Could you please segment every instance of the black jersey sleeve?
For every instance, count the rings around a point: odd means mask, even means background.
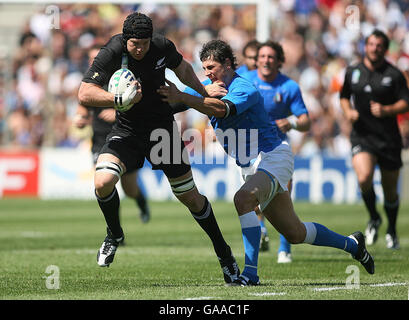
[[[84,75],[83,82],[96,84],[102,87],[105,85],[107,85],[113,73],[121,67],[122,55],[123,48],[122,43],[122,35],[117,35],[112,37],[105,46],[103,46],[90,67]]]
[[[351,96],[351,89],[350,85],[351,73],[351,67],[348,67],[346,70],[344,80],[344,82],[340,92],[340,97],[341,99],[344,98],[349,100]]]
[[[171,104],[173,114],[176,114],[182,112],[187,111],[190,107],[182,103]]]
[[[174,69],[178,67],[182,61],[183,60],[183,56],[178,52],[173,42],[168,39],[165,39],[166,61],[166,66],[171,69]]]
[[[394,97],[396,97],[396,100],[405,100],[408,104],[409,102],[409,88],[408,88],[406,80],[402,73],[399,70],[398,72],[398,76],[397,74],[395,88]]]

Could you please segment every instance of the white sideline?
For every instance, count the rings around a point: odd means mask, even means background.
[[[288,294],[285,292],[277,292],[279,293],[273,292],[264,292],[262,293],[251,293],[248,295],[259,296],[275,296],[277,295],[280,296]]]
[[[373,287],[384,287],[399,286],[403,286],[408,284],[406,282],[400,283],[396,283],[388,282],[390,283],[386,283],[372,284],[368,286]],[[346,286],[341,286],[343,287],[332,287],[314,288],[311,290],[315,291],[325,291],[342,290],[346,290],[351,289]],[[356,290],[354,289],[352,287],[352,290]]]

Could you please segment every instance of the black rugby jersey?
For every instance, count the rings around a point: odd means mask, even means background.
[[[113,107],[87,107],[90,112],[91,112],[92,120],[92,126],[93,136],[94,140],[98,135],[98,140],[102,140],[111,132],[114,122],[108,122],[100,118],[99,116],[101,112],[107,109],[113,109]],[[107,90],[107,85],[102,87],[104,88],[103,89]]]
[[[111,107],[105,108],[107,107],[90,107],[90,110],[92,110],[92,122],[93,136],[97,135],[105,137],[111,132],[113,124],[113,122],[108,122],[100,118],[99,116],[101,112],[107,109],[111,109]]]
[[[143,59],[138,62],[128,53],[128,67],[134,74],[142,86],[142,99],[129,110],[125,112],[116,112],[117,126],[135,131],[149,127],[155,127],[155,124],[165,121],[173,120],[173,113],[172,109],[168,103],[161,100],[162,98],[156,91],[161,86],[165,84],[165,68],[173,69],[179,66],[183,58],[172,42],[160,34],[154,33],[152,37],[149,50]],[[102,87],[108,84],[110,78],[115,71],[121,68],[122,56],[124,50],[122,34],[119,34],[112,37],[108,42],[100,51],[93,63],[84,76],[83,81],[87,83],[93,83]]]
[[[346,71],[343,87],[340,94],[340,98],[352,99],[352,105],[359,113],[359,119],[353,125],[351,136],[359,136],[364,138],[369,142],[380,147],[401,148],[402,142],[397,122],[396,116],[390,116],[379,118],[373,116],[370,110],[370,100],[374,101],[384,105],[390,105],[395,103],[399,100],[403,99],[409,102],[409,90],[407,86],[405,78],[399,70],[388,62],[386,62],[379,68],[373,71],[369,70],[362,61],[356,65],[348,67]]]

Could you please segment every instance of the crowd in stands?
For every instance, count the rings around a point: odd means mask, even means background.
[[[155,31],[164,34],[173,41],[185,58],[192,63],[200,79],[204,79],[198,54],[203,43],[214,38],[221,38],[230,43],[236,53],[238,64],[242,61],[241,50],[247,41],[256,38],[256,5],[142,5],[88,4],[78,3],[59,5],[59,25],[50,25],[50,17],[42,6],[27,22],[21,30],[18,48],[10,65],[12,77],[5,88],[4,77],[0,77],[0,86],[6,89],[0,98],[0,141],[2,146],[29,148],[56,147],[89,148],[90,129],[78,130],[71,124],[77,107],[77,91],[83,75],[88,66],[86,51],[95,43],[103,44],[113,35],[121,32],[124,19],[131,12],[136,10],[146,13],[153,19]],[[344,118],[339,103],[339,91],[342,85],[346,66],[360,59],[363,51],[364,38],[376,27],[386,32],[392,41],[386,58],[409,76],[409,2],[401,0],[375,0],[355,1],[333,0],[271,0],[271,39],[282,43],[286,57],[282,72],[299,82],[312,122],[311,130],[306,134],[289,134],[295,154],[306,156],[317,154],[346,157],[350,154],[349,137],[350,125]],[[182,130],[193,127],[204,133],[208,126],[206,118],[193,110],[176,115]],[[346,7],[355,4],[354,10],[359,9],[359,29],[353,29],[346,21],[353,18]],[[409,147],[409,117],[404,115],[399,117],[406,147]],[[8,62],[0,58],[2,70]]]

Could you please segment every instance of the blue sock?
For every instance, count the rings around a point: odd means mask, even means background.
[[[260,222],[261,229],[261,233],[267,235],[267,229],[264,222],[264,219],[259,220]]]
[[[341,235],[330,230],[321,224],[308,222],[304,224],[307,231],[306,237],[303,243],[308,243],[313,245],[322,246],[332,247],[341,249],[355,256],[358,248],[357,243],[352,239],[348,237]]]
[[[257,268],[258,264],[258,260],[259,248],[261,236],[261,230],[260,223],[255,212],[253,211],[240,216],[239,217],[242,230],[243,241],[245,253],[245,265],[242,274],[248,278],[253,281],[258,281]]]
[[[287,240],[281,233],[280,235],[280,245],[278,251],[279,252],[283,251],[287,253],[291,253],[291,245]]]

